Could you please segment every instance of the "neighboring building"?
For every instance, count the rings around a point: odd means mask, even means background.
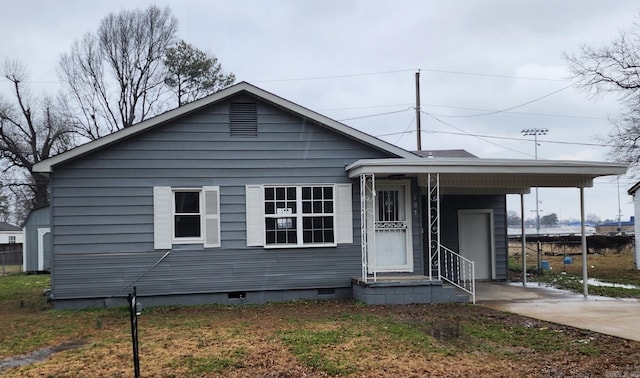
[[[214,94],[36,164],[33,171],[50,174],[51,197],[50,210],[52,293],[57,308],[122,304],[134,285],[146,305],[212,303],[254,303],[311,298],[354,297],[367,303],[416,303],[468,301],[469,295],[460,295],[452,284],[469,291],[473,280],[506,280],[507,272],[506,194],[527,194],[531,187],[566,187],[583,188],[592,186],[594,177],[626,173],[625,164],[536,160],[481,159],[459,151],[450,156],[433,151],[425,158],[349,127],[247,83],[239,83]],[[471,272],[471,261],[475,261],[475,277]]]
[[[631,216],[629,220],[625,221],[621,220],[620,222],[615,221],[613,222],[606,222],[600,223],[596,225],[596,233],[603,234],[609,234],[613,235],[618,234],[635,234],[635,217]]]
[[[633,197],[634,209],[634,217],[640,217],[640,193],[637,192],[640,188],[640,181],[634,185],[628,190],[628,194]],[[640,235],[640,224],[634,224],[635,242],[635,254],[634,261],[635,269],[640,271],[640,244],[637,240],[637,236]]]
[[[23,225],[24,242],[23,247],[23,271],[31,273],[36,272],[51,272],[51,248],[50,227],[51,221],[50,206],[45,206],[31,211],[28,215]]]
[[[0,245],[7,245],[7,246],[15,244],[17,245],[23,243],[23,237],[21,228],[17,226],[10,224],[6,222],[0,222]]]

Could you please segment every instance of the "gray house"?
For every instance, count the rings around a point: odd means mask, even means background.
[[[597,176],[625,173],[627,167],[619,164],[554,161],[480,159],[467,154],[412,153],[349,127],[247,83],[242,83],[39,163],[33,170],[51,175],[50,222],[52,257],[52,295],[58,308],[121,304],[134,285],[146,304],[255,303],[306,298],[354,297],[368,303],[416,303],[472,300],[475,280],[505,280],[507,274],[506,195],[527,193],[534,186],[587,188]]]

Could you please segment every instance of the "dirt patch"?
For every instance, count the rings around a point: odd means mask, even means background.
[[[0,373],[7,369],[28,365],[44,361],[55,353],[80,348],[86,345],[87,341],[78,340],[74,340],[57,345],[52,347],[48,347],[40,349],[31,353],[19,356],[7,358],[0,361]]]

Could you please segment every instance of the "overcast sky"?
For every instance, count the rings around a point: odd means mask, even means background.
[[[55,93],[59,87],[56,68],[60,55],[85,33],[95,31],[101,19],[111,12],[155,5],[170,7],[180,24],[179,37],[201,49],[217,55],[226,70],[235,73],[238,81],[247,81],[294,102],[407,149],[416,149],[415,118],[415,71],[421,72],[422,149],[465,149],[481,158],[534,158],[533,137],[523,137],[521,131],[528,128],[548,128],[549,134],[541,137],[537,152],[540,159],[608,161],[606,146],[589,145],[607,143],[597,139],[612,129],[609,119],[617,116],[621,109],[614,96],[592,98],[572,87],[562,52],[577,52],[582,44],[599,46],[611,42],[623,28],[629,28],[640,12],[640,3],[633,1],[538,0],[482,1],[350,1],[346,0],[324,1],[206,1],[59,1],[41,0],[15,1],[1,0],[0,29],[0,59],[19,59],[28,67],[33,93]],[[634,214],[627,190],[636,179],[622,176],[618,184],[615,177],[596,180],[594,187],[586,190],[586,212],[617,220],[619,192],[623,220]],[[555,212],[560,218],[579,218],[578,189],[540,189],[540,216]],[[519,196],[509,196],[509,208],[519,212]],[[526,196],[526,212],[535,209],[534,194]],[[0,81],[0,91],[6,93],[7,81]]]

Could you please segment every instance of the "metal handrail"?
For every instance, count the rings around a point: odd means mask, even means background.
[[[473,304],[476,302],[475,277],[475,262],[466,258],[450,249],[440,244],[440,250],[444,252],[441,260],[442,266],[441,270],[440,279],[447,282],[452,285],[471,295]]]

